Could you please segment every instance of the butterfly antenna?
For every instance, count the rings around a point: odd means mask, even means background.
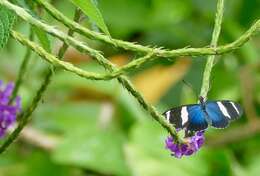
[[[184,80],[182,80],[183,83],[192,90],[192,92],[196,95],[197,99],[199,99],[198,92],[196,92],[192,85]]]

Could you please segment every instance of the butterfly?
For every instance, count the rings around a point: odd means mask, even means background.
[[[224,128],[228,126],[230,121],[238,119],[244,113],[240,105],[234,102],[229,100],[213,101],[205,101],[204,97],[199,97],[200,103],[198,104],[193,104],[185,105],[171,109],[163,113],[168,122],[174,125],[176,129],[184,129],[189,132],[193,132],[205,130],[209,125],[216,128]]]

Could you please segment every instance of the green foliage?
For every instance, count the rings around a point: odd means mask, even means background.
[[[33,119],[29,127],[39,132],[34,139],[26,137],[25,133],[21,133],[19,139],[15,141],[1,157],[0,162],[0,176],[39,176],[44,175],[59,176],[109,175],[122,176],[128,175],[145,176],[176,176],[259,176],[259,135],[254,135],[260,131],[254,131],[254,126],[249,126],[250,130],[244,128],[248,123],[250,115],[245,114],[240,121],[231,124],[227,130],[221,130],[209,129],[206,134],[206,141],[210,143],[193,156],[180,159],[171,158],[169,151],[165,150],[164,141],[168,133],[144,110],[136,100],[117,80],[101,81],[91,81],[57,68],[53,74],[52,83],[46,93],[41,95],[42,100],[33,115]],[[112,37],[135,41],[147,45],[177,48],[189,45],[193,47],[208,46],[213,28],[216,5],[216,1],[193,0],[189,1],[169,0],[107,0],[99,1],[99,11],[92,0],[70,0],[78,7],[106,34],[109,35],[103,16],[109,27]],[[258,57],[260,53],[258,48],[259,36],[250,37],[254,41],[245,41],[248,43],[236,52],[231,52],[225,55],[217,57],[210,82],[209,100],[230,99],[242,103],[246,103],[252,92],[252,107],[259,117],[260,97],[260,78]],[[161,99],[154,103],[160,113],[164,110],[187,102],[192,103],[197,102],[196,95],[179,80],[173,82],[163,81],[156,85],[151,85],[146,81],[157,66],[164,65],[156,74],[156,78],[161,76],[165,69],[175,66],[174,60],[164,61],[170,57],[164,55],[161,59],[155,58],[156,62],[151,62],[144,67],[136,69],[136,65],[128,75],[136,86],[141,82],[148,87],[146,91],[153,90],[153,86],[167,87],[166,94],[161,93]],[[228,0],[226,4],[224,22],[219,44],[229,43],[237,39],[259,17],[258,0],[245,1],[241,0]],[[83,36],[94,38],[110,44],[118,41],[106,36],[93,33],[84,34],[79,29],[68,25],[74,32],[83,35],[74,37],[77,45],[83,42],[94,51],[100,50],[105,56],[115,56],[118,60],[111,59],[115,63],[129,63],[130,58],[139,56],[135,51],[139,51],[137,46],[129,42],[121,48],[133,50],[134,52],[124,52],[102,43],[83,38]],[[53,14],[43,9],[41,4],[37,8],[37,16],[34,9],[29,9],[19,3],[35,19],[34,24],[39,24],[40,20],[56,27],[44,28],[33,28],[41,46],[49,52],[58,48],[56,41],[48,39],[47,29],[57,30],[67,43],[68,37],[61,31],[67,31],[64,26],[53,19]],[[33,55],[19,93],[22,97],[24,107],[30,105],[30,100],[46,75],[42,69],[47,66],[39,61],[40,57]],[[17,46],[17,41],[11,40],[10,48],[1,51],[0,58],[1,76],[5,79],[13,79],[18,66],[23,48]],[[88,55],[82,55],[70,49],[65,58],[65,62],[72,62],[75,67],[91,72],[104,74],[108,72],[94,61]],[[205,58],[201,56],[192,58],[192,63],[182,79],[192,84],[197,91],[200,89]],[[71,16],[73,5],[68,1],[58,0],[53,3],[65,16]],[[250,73],[246,78],[247,84],[255,88],[251,91],[246,87],[246,97],[241,93],[244,85],[241,76],[241,71],[247,66]],[[27,33],[30,20],[18,13],[27,22],[19,22],[15,30]],[[225,141],[221,147],[211,145],[210,141],[214,142],[226,137],[231,140]],[[3,34],[7,26],[2,24],[7,15],[1,13],[0,34]],[[237,136],[229,131],[245,129],[241,136]],[[48,137],[54,137],[55,141],[48,149],[42,147],[52,140]],[[177,75],[182,71],[178,69],[170,71],[170,75]],[[146,53],[146,48],[141,44],[142,52]],[[53,2],[42,0],[29,1],[36,5],[35,1]],[[141,80],[137,80],[138,74],[143,74]],[[104,111],[108,103],[110,112]],[[0,35],[1,42],[7,39]],[[35,143],[36,139],[41,139],[41,143]],[[157,49],[158,53],[167,51]],[[40,69],[35,65],[40,65]],[[145,90],[142,94],[146,95]]]
[[[51,176],[80,176],[82,175],[80,171],[71,167],[67,167],[65,166],[59,165],[51,160],[49,154],[48,156],[46,152],[40,151],[34,151],[30,153],[30,157],[23,157],[27,155],[17,155],[18,148],[14,148],[10,151],[9,155],[2,156],[1,161],[1,165],[0,169],[1,173],[0,175],[3,176],[29,176],[27,175],[34,176],[42,176],[46,175]],[[25,152],[28,149],[24,148]],[[21,145],[20,148],[21,150]]]
[[[14,13],[2,6],[0,6],[0,48],[3,48],[6,44],[9,38],[9,35],[14,23],[16,17]]]
[[[104,129],[102,130],[98,129],[94,129],[93,126],[95,127],[95,123],[91,126],[85,126],[86,131],[80,130],[75,130],[66,136],[64,139],[54,151],[54,160],[61,164],[68,164],[73,165],[92,170],[97,170],[102,173],[106,173],[114,175],[129,175],[128,170],[124,159],[122,138],[118,131],[112,131],[108,129]]]
[[[101,13],[95,4],[93,0],[70,0],[70,1],[82,10],[92,21],[96,23],[96,24],[105,34],[110,35],[107,27]]]
[[[155,34],[154,37],[144,36],[146,41],[158,43],[158,42],[162,42],[171,43],[171,41],[167,40],[168,36],[177,37],[181,35],[187,31],[178,31],[178,36],[175,32],[178,23],[187,18],[192,13],[190,4],[186,1],[181,2],[177,0],[154,0],[150,1],[144,0],[110,0],[108,1],[99,1],[99,5],[103,13],[103,15],[107,23],[111,24],[110,28],[112,35],[116,38],[126,38],[137,32],[145,32],[149,35]],[[169,26],[175,26],[175,30],[174,29]]]
[[[51,52],[51,46],[50,41],[46,33],[41,29],[37,27],[33,27],[33,33],[34,31],[36,35],[42,46],[46,51]]]

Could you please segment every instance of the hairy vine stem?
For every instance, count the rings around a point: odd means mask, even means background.
[[[87,79],[96,80],[107,80],[115,78],[121,75],[125,72],[134,67],[136,67],[136,65],[132,66],[127,65],[117,70],[110,73],[102,74],[91,72],[86,71],[79,68],[70,63],[63,61],[60,60],[55,56],[51,54],[42,48],[42,47],[35,43],[27,39],[21,34],[15,31],[11,31],[11,34],[13,38],[29,48],[39,55],[43,59],[45,60],[55,67],[59,67],[78,75]],[[147,55],[142,58],[145,58],[150,57],[150,55]]]
[[[99,40],[115,46],[116,47],[120,47],[129,50],[146,53],[150,53],[152,52],[154,56],[161,57],[165,57],[167,58],[181,56],[189,56],[210,55],[214,55],[221,54],[232,51],[237,49],[250,39],[250,38],[254,33],[259,31],[260,27],[260,20],[251,26],[251,28],[235,41],[229,44],[217,47],[192,48],[186,48],[171,50],[156,48],[144,46],[133,43],[120,40],[114,39],[109,36],[104,35],[90,30],[84,27],[79,24],[74,22],[68,18],[60,12],[54,7],[45,0],[35,0],[36,2],[44,7],[46,11],[56,19],[68,27],[74,30],[80,34],[90,38]]]
[[[214,27],[212,35],[211,46],[216,48],[217,46],[218,40],[221,30],[222,21],[224,12],[224,0],[218,0],[215,21]],[[200,96],[207,98],[207,94],[209,90],[210,86],[210,77],[212,69],[214,65],[215,57],[215,55],[212,55],[208,57],[206,65],[204,71],[202,84]]]
[[[169,50],[163,50],[155,48],[149,48],[145,53],[154,55],[160,57],[165,57],[170,58],[168,57],[189,56],[212,55],[217,55],[225,53],[230,52],[237,49],[250,39],[255,33],[259,31],[260,27],[260,20],[257,20],[243,35],[233,42],[222,46],[216,47],[192,48],[185,48],[168,51]],[[40,28],[50,34],[64,41],[68,44],[73,46],[82,52],[87,52],[98,59],[99,52],[96,51],[86,45],[82,42],[80,42],[60,31],[56,27],[48,25],[41,21],[33,17],[27,12],[24,9],[12,4],[6,0],[0,0],[0,4],[1,4],[11,10],[15,11],[17,15],[23,19],[31,24]],[[144,63],[151,60],[156,59],[151,57],[143,58],[134,60],[128,64],[134,66],[139,66]],[[108,62],[105,58],[105,60],[101,61],[102,65]],[[76,23],[73,23],[74,27],[80,25]],[[82,29],[83,31],[83,26]],[[75,28],[70,28],[73,29]],[[137,50],[140,51],[142,50]]]

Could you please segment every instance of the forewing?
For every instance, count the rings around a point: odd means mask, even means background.
[[[182,129],[185,128],[189,131],[198,131],[206,129],[208,126],[208,124],[205,118],[205,114],[202,111],[200,105],[196,104],[191,104],[193,105],[185,105],[180,107],[174,108],[165,112],[164,114],[169,123],[174,124],[174,125],[177,129],[180,128]]]
[[[222,100],[224,101],[218,101],[217,100],[218,104],[222,104],[223,106],[226,110],[229,116],[229,120],[231,120],[232,121],[237,119],[242,116],[243,112],[243,111],[240,105],[237,103],[227,100]]]

